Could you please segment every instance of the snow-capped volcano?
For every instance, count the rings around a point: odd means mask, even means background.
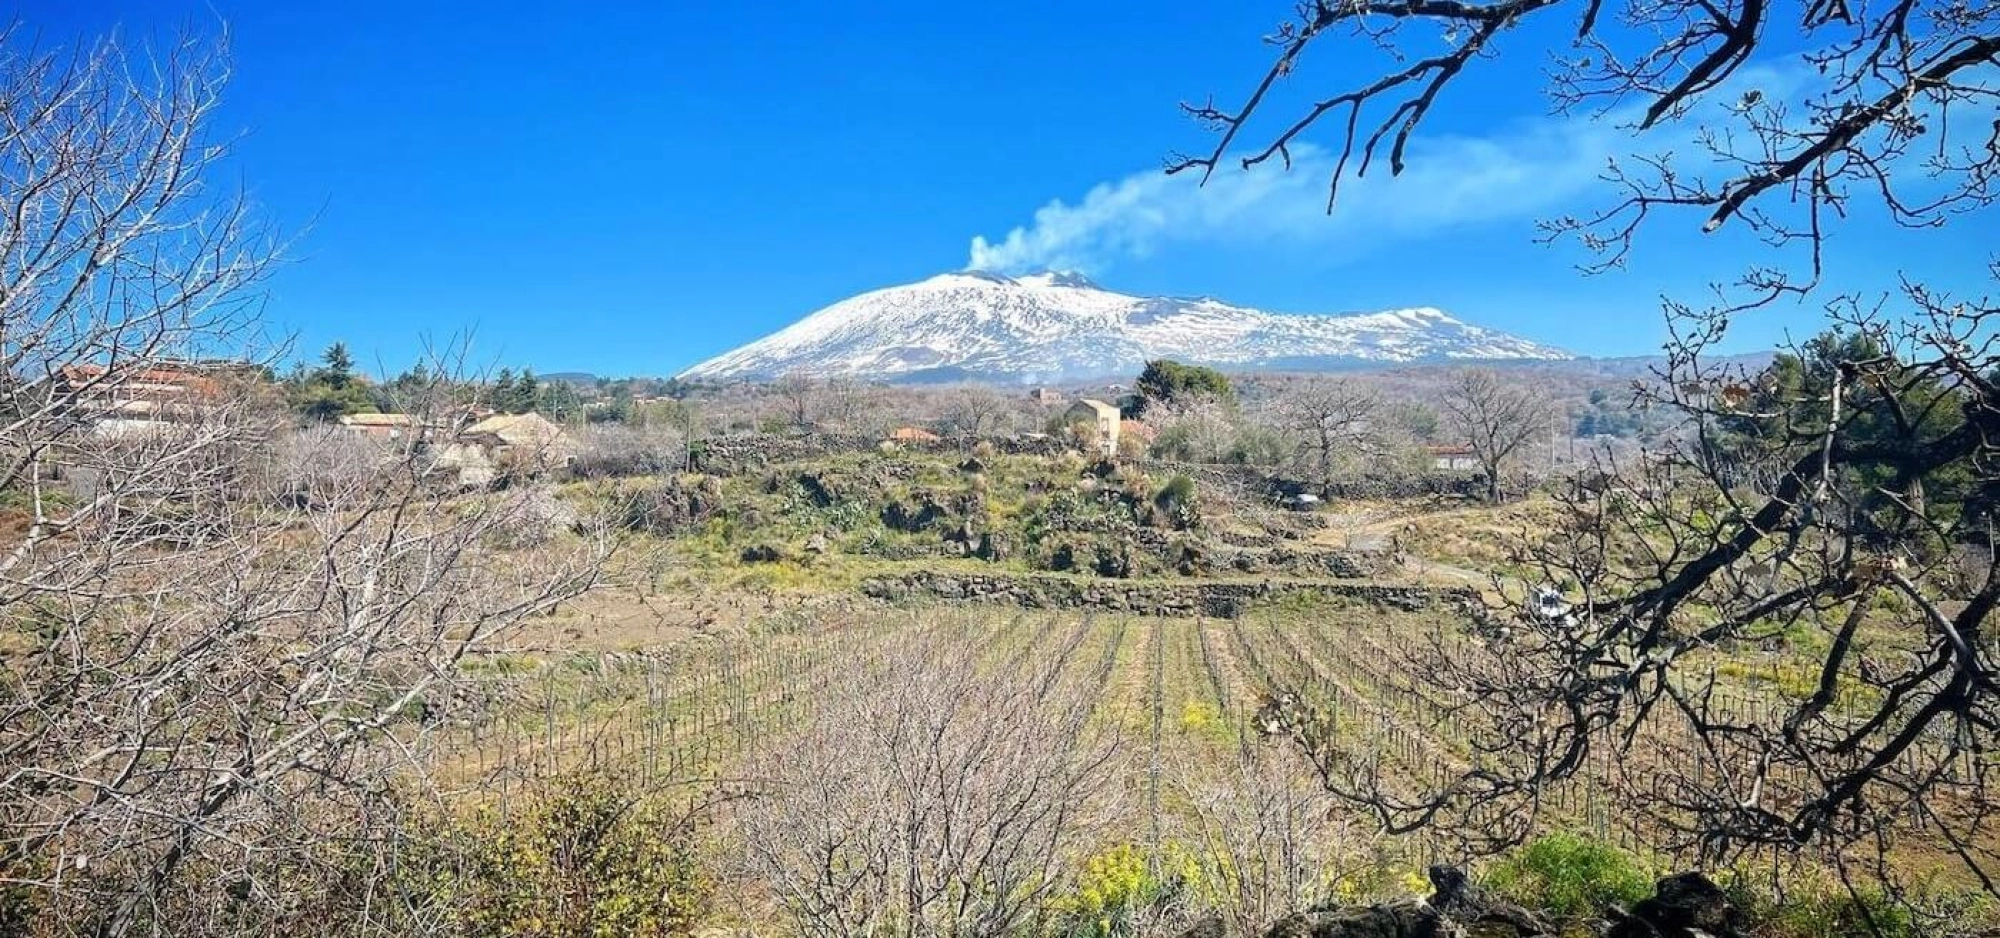
[[[765,380],[789,373],[911,380],[963,378],[1040,381],[1130,373],[1154,357],[1233,368],[1310,368],[1372,363],[1404,363],[1444,360],[1542,360],[1571,358],[1568,352],[1462,322],[1432,307],[1340,315],[1277,314],[1205,298],[1143,297],[1105,290],[1078,274],[1047,272],[1014,277],[979,271],[961,271],[858,295],[825,308],[776,333],[684,371],[681,379]]]

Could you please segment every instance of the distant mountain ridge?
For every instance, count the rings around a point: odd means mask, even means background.
[[[982,271],[958,271],[914,283],[868,292],[828,306],[769,336],[689,368],[678,376],[690,380],[768,380],[788,373],[909,381],[966,379],[1010,382],[1053,381],[1136,372],[1148,359],[1161,358],[1239,369],[1280,367],[1292,370],[1433,361],[1571,360],[1569,352],[1495,330],[1473,326],[1431,307],[1338,315],[1279,314],[1230,304],[1216,299],[1136,296],[1107,290],[1078,274],[1049,272],[1013,277]]]

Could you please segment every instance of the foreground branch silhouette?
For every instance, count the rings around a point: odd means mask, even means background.
[[[598,528],[542,541],[532,561],[499,556],[493,541],[518,528],[535,503],[524,491],[464,494],[437,477],[417,441],[364,445],[343,434],[294,429],[255,354],[260,284],[278,249],[241,198],[212,191],[210,178],[226,151],[209,126],[228,69],[217,49],[191,40],[142,56],[110,42],[76,53],[38,51],[22,33],[0,33],[0,476],[9,525],[0,547],[0,868],[7,916],[53,934],[263,933],[342,891],[363,897],[377,882],[365,859],[397,833],[400,807],[421,796],[427,742],[459,703],[457,663],[496,635],[595,584],[613,542]],[[409,410],[420,420],[450,424],[451,401],[418,393]]]

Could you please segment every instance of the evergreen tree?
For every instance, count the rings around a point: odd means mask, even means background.
[[[406,387],[418,388],[428,386],[433,380],[427,365],[423,361],[418,361],[408,370],[398,377],[397,384]]]
[[[1964,422],[1963,396],[1928,373],[1919,373],[1899,361],[1896,352],[1870,334],[1830,330],[1806,342],[1796,353],[1782,353],[1745,388],[1732,389],[1717,408],[1731,413],[1719,420],[1714,455],[1725,464],[1748,470],[1774,471],[1821,447],[1827,424],[1834,419],[1835,387],[1839,389],[1841,440],[1849,447],[1909,448],[1949,432]],[[1851,468],[1832,479],[1855,516],[1856,532],[1868,538],[1884,533],[1882,527],[1908,514],[1901,503],[1947,510],[1948,517],[1970,497],[1970,466],[1953,464],[1922,478],[1899,478],[1890,467]]]
[[[515,378],[511,369],[503,367],[495,375],[490,392],[489,404],[494,410],[505,412],[514,393],[515,385]]]
[[[530,368],[523,371],[515,386],[509,405],[504,408],[509,413],[525,413],[538,409],[542,387]]]
[[[1165,359],[1157,359],[1148,362],[1136,382],[1138,394],[1130,408],[1136,415],[1151,407],[1197,397],[1211,397],[1224,402],[1234,402],[1234,390],[1228,378],[1216,369],[1185,364]]]
[[[346,415],[379,410],[380,404],[371,388],[355,374],[352,356],[344,342],[334,342],[322,352],[320,368],[309,368],[301,361],[286,379],[286,398],[292,410],[310,421],[330,421]]]
[[[539,398],[532,408],[559,421],[568,419],[583,408],[583,398],[578,388],[566,382],[543,383],[540,387]]]
[[[320,372],[321,379],[329,386],[336,390],[346,389],[352,382],[354,375],[353,360],[344,342],[335,341],[324,351],[322,358],[324,365]]]

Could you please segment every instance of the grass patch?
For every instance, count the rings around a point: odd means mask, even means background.
[[[1612,904],[1628,906],[1653,894],[1655,874],[1635,856],[1610,845],[1563,831],[1536,839],[1486,872],[1487,885],[1527,906],[1544,909],[1559,916],[1574,918],[1592,914]]]

